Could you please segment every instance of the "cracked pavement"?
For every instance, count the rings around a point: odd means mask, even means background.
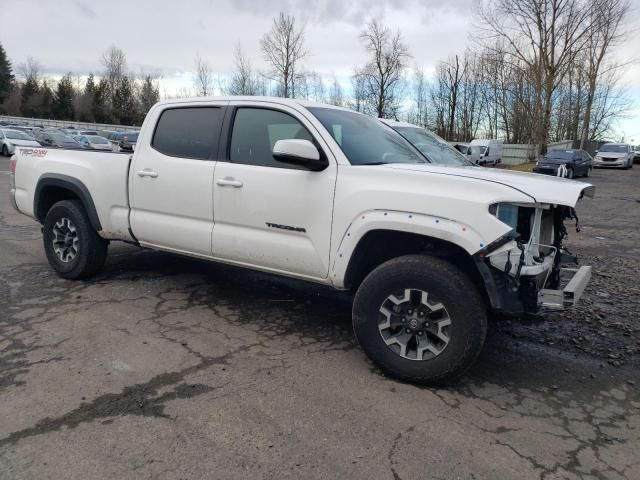
[[[578,235],[572,230],[568,246],[592,262],[597,272],[581,309],[540,322],[496,320],[492,323],[484,351],[476,364],[458,384],[445,389],[420,388],[385,378],[356,346],[350,326],[350,297],[327,288],[113,243],[104,272],[89,282],[62,281],[49,269],[42,249],[39,225],[12,210],[8,201],[8,159],[0,158],[0,479],[176,478],[315,478],[412,479],[417,478],[640,479],[640,393],[638,318],[638,284],[640,260],[640,171],[594,171],[597,199],[584,199],[578,211],[583,227]]]

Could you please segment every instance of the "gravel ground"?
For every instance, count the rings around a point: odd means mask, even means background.
[[[182,258],[114,243],[103,273],[87,282],[63,281],[50,270],[43,255],[39,225],[12,210],[7,201],[8,161],[0,158],[0,479],[247,479],[420,479],[640,479],[640,403],[638,363],[639,196],[640,171],[595,171],[596,199],[585,199],[578,208],[583,230],[570,236],[569,247],[594,267],[594,275],[581,306],[571,313],[547,315],[544,321],[492,321],[484,350],[475,365],[459,383],[445,389],[420,388],[385,378],[366,358],[354,342],[350,323],[351,297],[328,289],[244,270]]]

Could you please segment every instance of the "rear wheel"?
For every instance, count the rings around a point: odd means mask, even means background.
[[[473,363],[482,348],[486,334],[487,322],[484,302],[474,285],[467,276],[451,264],[441,259],[424,255],[408,255],[393,259],[379,266],[368,275],[359,287],[354,300],[353,311],[353,322],[356,338],[370,359],[390,376],[409,382],[421,384],[441,384],[457,378]]]
[[[3,145],[2,148],[2,155],[5,156],[9,156],[9,154],[8,149],[6,145]]]
[[[586,177],[588,178],[591,177],[592,172],[592,168],[593,167],[589,166],[586,171],[585,176]]]
[[[63,200],[53,205],[46,216],[43,228],[43,239],[45,252],[50,265],[61,277],[69,279],[80,279],[89,277],[97,273],[103,266],[107,256],[108,242],[100,237],[93,228],[81,203],[76,200]]]
[[[568,166],[566,174],[566,178],[571,179],[575,178],[574,177],[574,172],[573,168],[569,167]]]

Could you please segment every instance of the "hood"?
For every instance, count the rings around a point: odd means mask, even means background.
[[[601,151],[596,154],[596,156],[600,157],[609,158],[623,158],[628,156],[628,153],[624,152],[605,152]]]
[[[569,164],[574,163],[574,160],[570,159],[552,158],[544,158],[538,163],[543,164],[558,165],[565,164]]]
[[[514,171],[493,169],[478,167],[448,167],[432,165],[410,164],[389,164],[379,167],[414,172],[421,172],[433,174],[463,177],[504,185],[529,196],[537,203],[555,204],[574,207],[583,194],[593,197],[596,188],[590,184],[562,178]]]
[[[37,141],[33,140],[12,139],[6,139],[12,144],[18,146],[34,146],[32,147],[38,146],[42,146]]]

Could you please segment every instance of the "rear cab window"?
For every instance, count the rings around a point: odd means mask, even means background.
[[[200,160],[208,160],[216,157],[223,110],[216,106],[205,106],[201,107],[178,107],[165,109],[161,114],[157,122],[151,144],[152,148],[161,153],[170,156]]]

